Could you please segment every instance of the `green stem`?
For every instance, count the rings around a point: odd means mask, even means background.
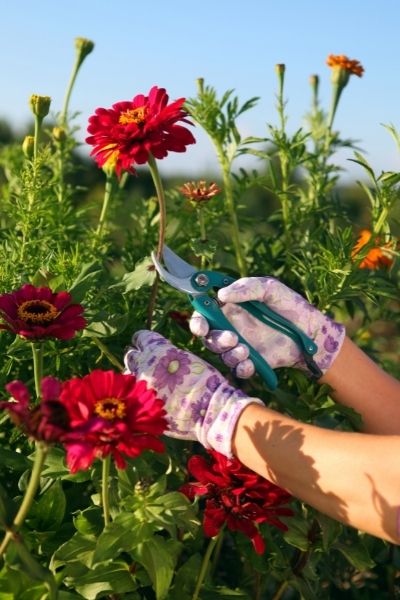
[[[272,600],[280,600],[283,594],[288,586],[288,582],[286,581],[282,582],[282,583],[273,597]]]
[[[211,538],[202,562],[194,593],[191,600],[197,600],[199,596],[199,593],[206,575],[208,568],[211,556],[220,536],[222,535],[222,529],[215,537]]]
[[[47,452],[47,447],[39,442],[36,442],[36,451],[30,479],[22,502],[13,522],[12,528],[8,530],[0,546],[0,556],[4,553],[9,543],[14,537],[16,535],[16,531],[21,527],[30,509],[40,482],[40,476],[42,468]]]
[[[32,343],[33,362],[34,372],[34,376],[36,396],[39,402],[41,395],[41,382],[43,375],[43,343]]]
[[[110,467],[111,463],[111,455],[109,455],[103,459],[102,464],[102,502],[104,525],[107,526],[110,522],[109,492]]]
[[[102,343],[99,338],[92,338],[93,341],[110,362],[121,371],[123,371],[124,370],[124,366],[110,351],[105,344]]]
[[[82,57],[78,54],[74,65],[71,74],[64,99],[63,107],[61,112],[59,121],[61,126],[65,126],[67,121],[67,117],[70,99],[71,95],[75,82],[79,69],[82,63]]]
[[[202,208],[198,207],[200,208],[197,208],[197,213],[200,231],[200,241],[205,244],[207,240],[204,215]],[[206,265],[206,258],[204,254],[202,254],[201,257],[201,261],[200,263],[201,269],[204,269]]]
[[[388,210],[387,208],[383,208],[380,214],[378,219],[373,227],[373,233],[377,234],[378,233],[379,233],[382,227],[388,216]]]
[[[112,196],[114,185],[114,175],[107,175],[104,194],[103,203],[95,235],[95,239],[100,237],[102,233],[105,222],[109,204]]]
[[[40,116],[35,115],[34,124],[34,141],[33,154],[33,158],[34,162],[36,162],[38,153],[38,149],[40,137],[40,134],[41,126],[43,118],[39,117]],[[36,164],[35,166],[35,172],[36,170]]]
[[[237,215],[235,208],[233,189],[230,174],[230,167],[229,162],[225,157],[222,147],[216,144],[217,153],[223,176],[225,199],[226,206],[230,217],[232,240],[238,269],[241,277],[245,276],[247,272],[245,260],[243,256],[240,242],[239,227]]]
[[[159,205],[159,230],[158,243],[156,253],[157,259],[161,258],[165,240],[166,220],[166,208],[165,195],[157,164],[153,156],[150,153],[148,161],[149,170],[155,187]],[[153,315],[158,291],[159,276],[157,272],[156,278],[153,284],[149,300],[147,316],[147,327],[151,329]]]

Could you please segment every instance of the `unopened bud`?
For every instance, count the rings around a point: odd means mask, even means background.
[[[75,47],[77,54],[79,63],[82,63],[85,58],[93,51],[94,47],[94,42],[86,38],[81,37],[77,37],[75,40]]]
[[[201,77],[196,80],[197,84],[198,91],[199,95],[203,94],[204,90],[204,78]]]
[[[283,75],[285,72],[286,67],[285,64],[276,64],[275,66],[275,70],[278,76],[281,75]]]
[[[43,96],[35,94],[32,94],[29,101],[30,106],[33,114],[41,119],[43,119],[49,112],[51,102],[51,98],[48,96]]]
[[[319,76],[315,74],[314,74],[310,76],[309,80],[310,84],[313,89],[318,89],[319,83]]]
[[[24,154],[24,156],[28,159],[32,159],[34,155],[34,137],[30,135],[26,135],[24,139],[22,145],[22,150]]]
[[[52,130],[52,135],[55,142],[60,144],[61,146],[65,141],[67,136],[65,128],[59,126],[55,126]]]

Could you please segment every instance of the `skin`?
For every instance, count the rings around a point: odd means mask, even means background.
[[[400,383],[382,370],[361,351],[350,339],[346,338],[340,352],[329,370],[319,382],[329,384],[334,390],[333,399],[359,412],[363,420],[363,433],[335,431],[301,423],[263,406],[252,404],[245,408],[238,421],[233,437],[233,452],[241,462],[259,474],[291,492],[295,496],[322,512],[337,520],[378,537],[400,544],[399,517],[400,493]]]

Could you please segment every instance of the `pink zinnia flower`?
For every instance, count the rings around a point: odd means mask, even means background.
[[[147,96],[140,94],[136,96],[130,101],[124,101],[116,103],[109,109],[101,108],[96,109],[95,114],[89,118],[87,143],[94,146],[91,153],[100,167],[115,170],[119,177],[122,171],[134,173],[134,165],[148,162],[150,153],[157,159],[162,159],[167,156],[169,151],[178,152],[185,152],[187,145],[196,143],[192,134],[185,126],[177,125],[178,121],[191,125],[193,124],[186,118],[188,114],[182,107],[186,98],[181,98],[168,105],[169,97],[165,89],[153,86]]]
[[[50,337],[65,340],[72,338],[78,330],[83,329],[86,325],[86,321],[83,317],[84,308],[79,304],[73,304],[71,295],[65,291],[56,293],[47,287],[36,287],[26,283],[19,289],[13,292],[0,295],[0,317],[4,323],[0,328],[8,330],[23,337],[33,340],[46,338]]]
[[[224,524],[232,531],[241,531],[252,541],[254,549],[259,555],[265,551],[265,543],[258,529],[257,524],[266,522],[286,531],[288,527],[279,520],[279,516],[293,516],[293,510],[280,506],[287,503],[291,498],[289,493],[255,473],[240,463],[237,458],[230,459],[212,449],[209,453],[211,462],[204,457],[199,455],[192,456],[188,463],[188,471],[198,480],[182,486],[181,491],[192,501],[196,495],[201,496],[206,499],[204,514],[203,529],[206,536],[213,537],[218,534]]]
[[[158,452],[164,451],[164,445],[158,438],[167,427],[163,401],[157,398],[154,389],[148,389],[146,381],[138,381],[135,376],[107,371],[96,370],[82,378],[74,378],[64,383],[60,395],[60,401],[64,406],[69,416],[72,433],[64,443],[67,453],[67,464],[72,472],[88,468],[96,458],[103,458],[111,454],[118,468],[125,468],[126,464],[124,456],[137,457],[144,449],[151,449]]]
[[[7,410],[12,421],[26,433],[30,437],[34,439],[49,442],[58,442],[63,440],[67,435],[69,431],[69,417],[64,405],[60,403],[58,399],[61,387],[60,381],[52,377],[44,377],[41,383],[41,400],[39,404],[34,405],[30,404],[30,392],[23,382],[19,381],[13,381],[6,385],[6,390],[13,396],[14,401],[10,401],[0,402],[0,410]]]

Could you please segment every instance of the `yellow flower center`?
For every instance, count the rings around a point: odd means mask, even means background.
[[[170,362],[167,369],[168,371],[168,373],[172,374],[178,371],[180,364],[178,360],[174,360]]]
[[[105,398],[97,401],[94,406],[94,410],[97,415],[108,420],[121,419],[126,415],[126,407],[124,401],[120,399],[116,398]]]
[[[135,109],[129,109],[121,114],[119,118],[119,124],[128,124],[133,122],[140,125],[145,122],[148,112],[147,106],[143,106]]]
[[[28,324],[35,325],[43,325],[55,320],[59,315],[60,313],[54,305],[47,301],[43,300],[29,300],[24,302],[18,307],[17,312],[18,318],[24,321]]]

